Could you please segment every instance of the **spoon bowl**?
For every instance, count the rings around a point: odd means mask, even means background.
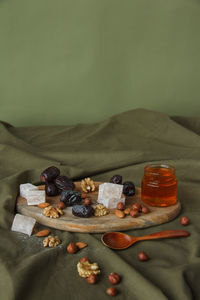
[[[191,234],[187,231],[181,230],[170,230],[166,231],[163,231],[147,235],[146,236],[136,237],[126,234],[119,232],[109,232],[102,235],[101,240],[104,245],[112,249],[120,250],[125,249],[129,247],[135,243],[142,240],[160,239],[165,238],[183,237],[187,237]]]

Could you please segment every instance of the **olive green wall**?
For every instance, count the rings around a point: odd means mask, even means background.
[[[115,114],[126,110],[140,107],[161,111],[173,115],[200,115],[200,2],[196,0],[66,0],[17,0],[0,0],[0,119],[18,126],[29,125],[38,125],[71,124],[83,122],[96,122]]]

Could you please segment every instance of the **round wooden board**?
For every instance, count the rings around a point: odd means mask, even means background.
[[[168,222],[176,217],[180,211],[181,207],[180,202],[178,202],[174,205],[167,207],[150,207],[150,214],[142,214],[136,218],[132,218],[131,216],[127,216],[123,219],[119,219],[115,214],[115,210],[110,210],[110,213],[108,215],[101,217],[79,218],[72,215],[72,208],[68,207],[63,210],[64,215],[59,218],[55,219],[50,218],[43,216],[43,209],[36,206],[28,206],[26,199],[19,196],[17,199],[17,205],[16,205],[18,213],[35,218],[37,222],[46,226],[58,229],[63,230],[74,232],[95,233],[100,233],[112,231],[123,231],[132,229],[149,227]],[[136,187],[136,194],[131,197],[126,197],[126,207],[131,207],[132,204],[136,202],[141,202],[141,189]],[[103,182],[95,182],[96,190],[92,193],[88,193],[88,196],[92,198],[92,203],[95,204],[97,199],[98,193],[98,186]],[[54,197],[46,197],[46,201],[55,206],[59,201],[61,195]],[[75,190],[81,191],[80,182],[75,182]]]

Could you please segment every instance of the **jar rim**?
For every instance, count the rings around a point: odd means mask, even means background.
[[[144,168],[144,170],[148,172],[148,169],[151,168],[165,168],[171,170],[174,174],[176,170],[176,167],[170,164],[164,163],[158,164],[160,163],[149,163],[151,164],[147,164]],[[151,174],[158,175],[158,173],[157,172],[153,173],[155,172],[150,172]]]

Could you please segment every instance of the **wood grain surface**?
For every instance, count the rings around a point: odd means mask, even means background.
[[[101,217],[79,218],[72,215],[72,208],[68,207],[63,210],[64,215],[59,218],[55,219],[49,218],[43,215],[43,209],[36,206],[28,206],[25,198],[18,196],[17,201],[16,207],[18,213],[35,218],[37,222],[46,226],[62,230],[74,232],[97,233],[107,232],[112,231],[123,231],[132,229],[137,228],[143,228],[157,225],[168,222],[173,219],[179,214],[181,207],[180,202],[178,202],[174,205],[167,207],[153,207],[149,206],[150,212],[149,214],[142,214],[136,218],[132,218],[131,216],[127,216],[123,219],[119,219],[115,214],[115,210],[110,210],[110,213],[108,215]],[[130,197],[126,197],[126,207],[131,207],[132,204],[136,202],[141,202],[141,189],[137,187],[135,196]],[[92,203],[95,204],[97,199],[98,193],[98,187],[101,182],[95,182],[96,190],[92,193],[88,193],[88,196],[92,198]],[[59,201],[61,195],[54,197],[46,197],[46,201],[55,206]],[[81,191],[80,182],[75,182],[75,190]],[[43,189],[42,185],[40,188]]]

